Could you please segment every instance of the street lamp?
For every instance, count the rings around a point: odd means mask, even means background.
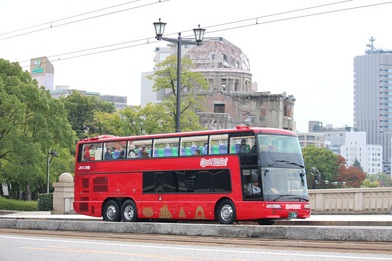
[[[154,22],[153,24],[155,28],[156,38],[158,40],[162,40],[177,44],[177,83],[176,104],[176,132],[181,132],[180,123],[180,102],[181,80],[181,48],[182,44],[200,45],[203,39],[204,35],[206,29],[200,28],[200,24],[197,28],[193,29],[195,37],[195,41],[183,40],[179,31],[177,39],[173,38],[169,38],[163,37],[164,30],[166,25],[166,23],[161,22],[161,20],[159,17],[159,22]]]
[[[49,150],[47,156],[47,171],[46,175],[47,173],[46,180],[46,193],[49,194],[49,165],[50,161],[54,158],[52,157],[57,157],[58,154],[57,151],[53,150]]]

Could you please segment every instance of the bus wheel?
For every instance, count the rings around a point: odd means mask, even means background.
[[[221,223],[222,224],[232,224],[235,220],[236,216],[235,209],[233,202],[229,200],[225,199],[220,202],[217,208],[216,217],[217,217],[217,221]]]
[[[135,204],[132,200],[126,200],[122,205],[121,213],[122,215],[122,220],[125,222],[132,222],[136,221],[137,217],[137,210]]]
[[[118,203],[114,200],[108,200],[105,204],[103,208],[103,220],[106,221],[120,221],[120,208]]]

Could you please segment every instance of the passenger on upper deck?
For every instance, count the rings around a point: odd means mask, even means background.
[[[136,152],[134,151],[135,147],[134,145],[130,145],[130,147],[128,155],[129,158],[136,158],[137,156]]]
[[[89,153],[90,157],[89,160],[95,160],[95,151],[96,153],[95,148],[96,147],[92,144],[91,144],[89,149]]]
[[[257,153],[257,148],[256,144],[254,144],[251,149],[249,153]]]
[[[246,153],[247,151],[247,147],[246,140],[244,139],[242,139],[241,142],[239,149],[239,153]]]
[[[149,154],[145,145],[142,146],[141,157],[144,158],[149,158]]]
[[[111,149],[109,147],[106,149],[105,156],[105,160],[109,160],[114,158],[113,157],[111,153]]]
[[[120,155],[118,158],[119,159],[125,159],[125,151],[123,150],[121,150]]]

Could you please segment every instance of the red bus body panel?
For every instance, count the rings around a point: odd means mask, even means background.
[[[240,166],[239,157],[235,154],[228,154],[224,155],[213,155],[166,158],[154,158],[131,160],[133,159],[105,161],[97,161],[75,162],[75,189],[74,210],[78,213],[102,218],[102,206],[106,199],[113,198],[119,200],[132,199],[136,205],[138,219],[162,219],[185,220],[215,220],[215,210],[217,202],[223,198],[227,198],[234,202],[236,210],[236,220],[245,220],[274,219],[288,218],[290,212],[296,212],[298,218],[306,218],[310,216],[309,202],[272,202],[244,200],[243,187],[240,172]],[[143,193],[143,172],[148,171],[173,170],[171,171],[223,168],[211,166],[203,167],[203,162],[213,159],[228,161],[224,168],[230,169],[231,185],[231,192],[225,193],[199,193],[195,194],[187,193]],[[256,132],[296,135],[286,130],[254,128]],[[111,140],[129,140],[129,137],[118,138],[110,136],[88,139],[77,143],[87,143],[95,140],[106,139],[102,143]],[[183,135],[178,133],[171,134],[143,136],[143,138],[151,138]],[[267,208],[268,204],[280,205],[282,208]],[[218,133],[211,131],[193,132],[200,134]],[[232,129],[221,133],[237,132],[242,129]],[[77,146],[77,156],[79,152],[79,146]]]

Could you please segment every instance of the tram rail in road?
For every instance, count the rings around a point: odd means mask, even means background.
[[[97,233],[74,231],[58,231],[36,230],[0,229],[0,235],[6,235],[33,236],[34,238],[43,237],[52,237],[71,239],[83,239],[87,240],[96,239],[125,242],[154,243],[161,243],[173,245],[216,246],[234,246],[237,248],[254,248],[277,249],[285,249],[313,251],[353,252],[358,253],[387,254],[392,255],[392,249],[389,242],[357,242],[351,241],[343,242],[339,241],[289,240],[264,239],[244,238],[204,237],[199,236],[197,237],[182,236],[162,235],[134,234],[124,233]]]

